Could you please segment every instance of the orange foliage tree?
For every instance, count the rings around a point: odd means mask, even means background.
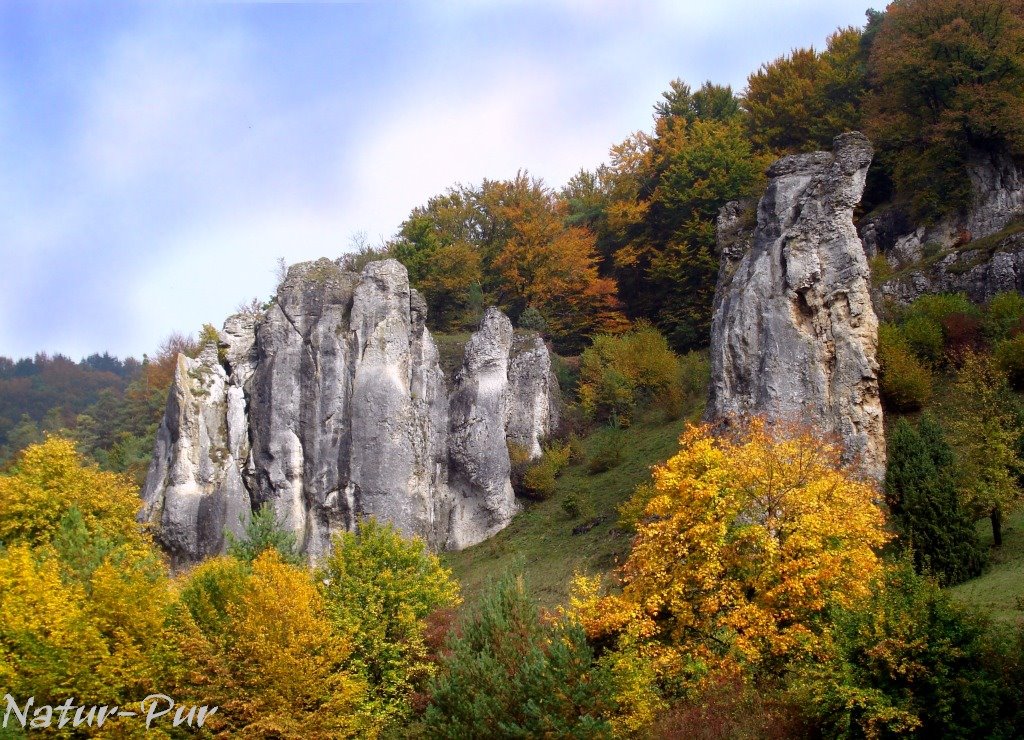
[[[620,309],[615,281],[599,274],[595,236],[586,228],[567,224],[567,209],[544,183],[521,172],[509,180],[485,180],[478,186],[453,188],[414,211],[388,250],[409,268],[413,284],[423,292],[432,312],[431,324],[444,329],[467,328],[473,324],[484,300],[499,304],[515,318],[529,306],[539,311],[554,342],[563,349],[577,351],[591,333],[621,331],[627,323]]]

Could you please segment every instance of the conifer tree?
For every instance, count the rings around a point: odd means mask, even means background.
[[[449,643],[450,652],[432,686],[432,701],[425,714],[429,737],[459,738],[476,737],[610,737],[605,696],[609,695],[601,673],[592,669],[593,655],[582,628],[574,622],[545,623],[528,594],[521,577],[506,576],[485,596],[474,617],[466,624],[461,634]]]
[[[978,575],[984,565],[984,554],[973,525],[972,517],[960,504],[953,473],[953,454],[937,421],[925,414],[916,428],[904,418],[897,420],[889,439],[889,460],[886,477],[886,493],[901,544],[912,552],[914,565],[918,573],[929,572],[944,585],[953,585]]]

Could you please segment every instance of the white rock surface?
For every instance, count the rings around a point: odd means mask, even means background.
[[[736,204],[724,209],[720,223],[722,263],[716,292],[711,347],[712,378],[706,419],[728,425],[755,414],[776,422],[809,424],[822,433],[834,435],[842,444],[845,459],[879,482],[884,475],[885,450],[876,363],[877,321],[871,302],[866,256],[851,216],[860,199],[873,152],[868,140],[859,133],[837,136],[834,151],[783,157],[768,170],[769,184],[758,205],[756,230],[743,230],[742,208]]]
[[[140,520],[149,522],[176,565],[185,566],[225,549],[225,529],[240,535],[252,510],[268,502],[281,524],[295,533],[301,551],[315,562],[329,551],[331,537],[370,515],[392,523],[406,534],[420,536],[434,549],[467,547],[504,528],[518,509],[509,479],[508,439],[540,453],[540,443],[558,424],[558,390],[546,346],[538,337],[515,337],[508,318],[492,307],[466,346],[463,364],[453,384],[444,377],[433,338],[425,325],[426,303],[410,286],[405,268],[394,259],[369,263],[359,275],[326,260],[293,266],[267,311],[231,316],[225,323],[219,349],[210,344],[195,361],[181,355],[143,494]]]

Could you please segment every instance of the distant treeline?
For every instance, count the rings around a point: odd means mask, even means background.
[[[192,355],[197,350],[196,340],[174,335],[163,343],[153,358],[144,355],[142,362],[132,358],[121,359],[108,353],[93,354],[77,362],[64,355],[40,353],[31,358],[14,359],[0,356],[0,466],[8,463],[17,451],[42,440],[47,433],[60,433],[75,439],[81,452],[96,460],[105,469],[133,473],[138,479],[144,474],[173,373],[174,361],[179,351]]]

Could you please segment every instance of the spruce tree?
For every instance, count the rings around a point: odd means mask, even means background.
[[[960,504],[953,475],[954,456],[939,424],[926,413],[916,428],[904,418],[897,419],[889,439],[889,460],[886,477],[886,494],[901,543],[912,552],[917,572],[931,572],[944,586],[959,583],[979,574],[984,564],[984,554],[970,515]]]

